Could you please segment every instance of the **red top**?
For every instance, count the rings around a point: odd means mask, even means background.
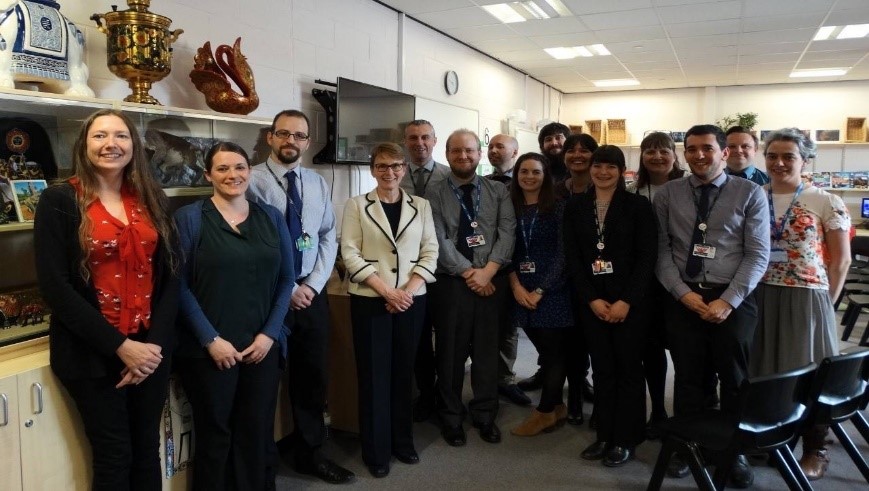
[[[128,223],[126,225],[109,213],[98,198],[87,209],[87,214],[94,225],[89,235],[90,245],[89,267],[101,312],[107,320],[123,334],[128,335],[149,327],[151,311],[151,296],[153,288],[153,272],[152,257],[156,250],[158,234],[146,212],[141,208],[137,197],[125,184],[120,191]],[[77,180],[71,179],[71,183],[80,192]]]

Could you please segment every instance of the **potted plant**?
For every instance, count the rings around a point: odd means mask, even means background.
[[[729,115],[722,118],[715,123],[725,131],[734,126],[740,126],[749,131],[753,130],[757,123],[758,114],[753,112],[746,113],[737,113],[734,115]]]

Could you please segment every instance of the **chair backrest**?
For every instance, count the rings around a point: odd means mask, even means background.
[[[861,350],[846,354],[825,358],[819,366],[810,394],[810,419],[817,424],[828,424],[840,422],[850,418],[860,408],[869,383],[869,350]]]
[[[850,247],[852,256],[860,255],[865,256],[869,256],[869,237],[856,235],[852,238],[850,242]]]
[[[742,384],[738,397],[738,420],[735,438],[745,449],[751,447],[761,450],[778,446],[787,442],[796,434],[800,421],[805,417],[809,395],[809,391],[816,367],[815,363],[804,367],[786,372],[749,379]]]

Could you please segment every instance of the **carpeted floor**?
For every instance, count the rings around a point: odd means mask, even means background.
[[[326,455],[356,473],[356,480],[347,486],[357,489],[444,490],[533,489],[634,490],[645,488],[660,447],[658,442],[646,442],[638,447],[635,460],[618,469],[609,469],[596,462],[583,461],[579,456],[581,450],[594,441],[594,433],[585,425],[578,427],[567,425],[553,432],[533,437],[514,437],[508,431],[520,423],[530,411],[532,407],[518,407],[502,398],[498,423],[503,433],[503,442],[493,445],[480,440],[478,432],[465,423],[469,441],[465,447],[453,448],[444,442],[434,421],[415,424],[415,443],[422,462],[412,467],[393,460],[390,475],[380,480],[371,477],[361,459],[359,445],[355,435],[333,432],[326,446]],[[812,483],[815,489],[828,491],[867,489],[867,484],[840,445],[834,443],[830,448],[831,463],[826,478]],[[285,465],[280,471],[277,482],[277,490],[328,489],[335,487],[308,476],[299,475]],[[515,369],[519,379],[536,371],[536,352],[527,337],[521,334],[518,358]],[[765,490],[787,489],[776,470],[763,464],[755,466],[755,482],[752,489]],[[684,479],[665,479],[663,489],[697,489],[690,476]],[[863,315],[850,339],[857,341],[869,315]],[[869,460],[869,445],[858,436],[855,440],[863,455]],[[672,408],[672,365],[668,375],[668,409]],[[470,398],[469,382],[466,377],[465,387],[466,401]],[[857,434],[851,424],[845,424],[848,433]],[[536,403],[540,391],[528,393]],[[587,405],[584,412],[587,420],[592,408]],[[842,342],[842,349],[855,344]]]

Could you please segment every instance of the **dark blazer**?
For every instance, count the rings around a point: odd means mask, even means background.
[[[127,338],[107,321],[100,312],[93,283],[82,278],[79,269],[82,253],[78,239],[78,229],[81,222],[74,187],[65,183],[45,189],[38,203],[34,231],[36,266],[39,285],[44,299],[51,310],[49,333],[51,366],[55,373],[70,379],[103,377],[109,375],[119,375],[123,364],[114,352]],[[172,274],[167,257],[167,252],[160,242],[152,260],[154,267],[154,288],[152,294],[150,327],[142,341],[161,345],[164,361],[169,359],[175,338],[174,326],[177,309],[179,281],[177,275]]]
[[[592,264],[599,256],[594,204],[595,194],[592,188],[589,192],[575,195],[569,201],[565,209],[563,234],[566,261],[580,301],[585,305],[598,298],[611,302],[622,300],[633,306],[643,301],[653,277],[657,253],[657,232],[656,219],[651,204],[645,197],[622,190],[616,191],[608,209],[604,223],[605,248],[602,254],[603,259],[612,262],[614,272],[610,274],[593,275]]]

